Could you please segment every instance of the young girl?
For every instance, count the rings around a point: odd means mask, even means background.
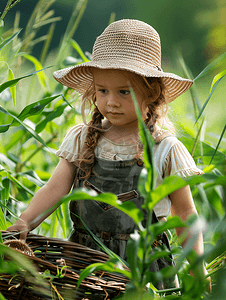
[[[144,199],[139,194],[137,187],[138,179],[143,166],[142,160],[143,148],[139,140],[137,117],[130,92],[130,86],[134,91],[145,123],[149,129],[155,141],[154,161],[158,176],[157,185],[167,176],[177,174],[184,177],[203,173],[196,166],[191,156],[183,145],[172,133],[172,125],[166,116],[165,104],[172,101],[191,87],[192,81],[170,73],[165,73],[161,68],[161,49],[159,35],[150,25],[140,21],[128,19],[115,22],[108,26],[101,35],[97,38],[93,50],[92,61],[54,72],[54,78],[61,83],[74,89],[83,95],[82,106],[83,116],[87,102],[93,107],[92,120],[87,124],[80,124],[72,128],[66,136],[60,148],[56,153],[61,159],[49,181],[36,194],[27,208],[13,226],[7,229],[21,232],[20,238],[25,239],[28,232],[36,227],[43,221],[47,214],[37,221],[36,218],[52,207],[73,188],[85,186],[98,192],[112,192],[122,201],[132,200],[140,209]],[[134,232],[135,226],[132,219],[114,207],[95,201],[88,200],[71,202],[70,209],[74,227],[70,240],[98,249],[96,245],[87,234],[80,219],[75,216],[78,215],[104,244],[123,258],[126,258],[126,245],[130,234]],[[192,214],[197,214],[189,186],[174,192],[157,204],[154,210],[156,215],[159,220],[166,218],[171,210],[172,216],[177,215],[184,221]],[[193,247],[200,256],[203,252],[203,243],[201,233]],[[176,228],[177,236],[183,232],[183,228]],[[164,130],[163,127],[171,130]]]

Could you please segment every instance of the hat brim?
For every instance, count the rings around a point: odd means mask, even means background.
[[[166,89],[165,96],[165,100],[168,104],[190,88],[193,83],[193,80],[183,78],[173,73],[167,73],[160,70],[154,67],[153,68],[140,64],[136,64],[131,65],[131,60],[128,62],[125,61],[113,64],[108,61],[102,61],[98,63],[91,61],[74,66],[59,70],[54,72],[53,76],[58,82],[75,90],[82,94],[90,87],[93,81],[93,76],[90,68],[109,69],[117,69],[129,71],[145,77],[155,77],[162,78],[164,84]]]

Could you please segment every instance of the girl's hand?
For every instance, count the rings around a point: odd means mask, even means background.
[[[24,241],[25,243],[27,235],[28,234],[30,230],[29,226],[27,222],[20,218],[14,223],[14,224],[7,229],[7,231],[16,231],[20,233],[20,240]]]

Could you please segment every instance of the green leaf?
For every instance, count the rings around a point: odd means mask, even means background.
[[[214,157],[217,152],[222,139],[223,139],[224,134],[226,130],[226,123],[222,132],[219,140],[214,152],[209,164],[211,164]]]
[[[2,198],[0,199],[7,201],[9,198],[9,194],[10,182],[8,178],[6,177],[4,178],[3,176],[2,180],[2,184],[4,188],[1,192],[1,193]]]
[[[6,230],[7,228],[5,216],[0,206],[0,230]]]
[[[211,97],[216,88],[220,82],[226,74],[226,68],[225,70],[217,74],[214,78],[212,82],[208,97],[201,109],[195,123],[198,121],[203,112]]]
[[[16,165],[14,162],[5,155],[2,153],[0,153],[0,161],[7,165],[9,169],[14,169]]]
[[[102,270],[111,273],[118,273],[123,275],[130,279],[131,279],[131,274],[129,271],[123,270],[123,268],[117,268],[118,262],[116,259],[111,259],[104,263],[95,263],[90,265],[81,272],[77,285],[77,291],[83,279],[90,275],[94,272],[98,270]],[[118,265],[121,267],[123,266]]]
[[[202,71],[198,74],[198,76],[193,80],[195,81],[200,78],[201,78],[207,74],[209,73],[209,71],[213,70],[222,65],[223,62],[226,58],[226,52],[224,53],[218,57],[212,62]]]
[[[139,280],[139,279],[141,275],[138,265],[138,251],[140,244],[140,238],[141,238],[138,232],[136,230],[135,233],[130,235],[130,237],[127,243],[126,251],[127,255],[127,260],[129,264],[129,267],[131,271],[133,281]]]
[[[51,67],[53,66],[50,66],[42,69],[29,74],[18,78],[16,78],[12,80],[7,81],[0,85],[0,93],[1,93],[7,88],[15,86],[20,80],[31,76],[42,71]]]
[[[138,119],[139,128],[139,132],[141,139],[142,142],[144,146],[144,161],[145,167],[148,171],[148,175],[146,185],[146,189],[148,193],[155,188],[156,184],[157,174],[155,170],[153,161],[154,155],[154,146],[155,144],[153,139],[148,128],[146,126],[143,121],[139,106],[137,102],[136,97],[134,91],[130,88],[132,98],[134,103],[136,112]],[[150,201],[149,197],[147,197],[146,202]]]
[[[0,300],[7,300],[2,294],[0,291]]]
[[[189,90],[191,95],[191,98],[193,103],[195,118],[197,118],[197,108],[199,112],[200,110],[200,104],[198,96],[197,91],[195,84],[193,84]],[[188,67],[185,62],[181,52],[179,51],[177,51],[178,57],[178,59],[186,77],[189,78],[193,78],[193,76],[190,69]]]
[[[193,155],[194,160],[197,161],[201,159],[203,160],[204,164],[209,164],[210,161],[215,151],[215,148],[212,146],[204,142],[199,142],[201,143],[197,143],[194,154]],[[187,134],[182,134],[184,135],[180,137],[180,141],[183,143],[190,153],[192,152],[193,147],[195,140],[192,136]],[[224,164],[226,158],[225,154],[224,154],[218,150],[216,152],[212,163],[216,165],[220,165]],[[202,150],[202,158],[200,154]]]
[[[48,97],[33,103],[25,107],[22,111],[17,117],[19,120],[23,121],[27,118],[34,115],[40,114],[46,106],[61,95],[59,94],[60,95],[51,96],[53,97]],[[19,124],[17,121],[13,120],[14,121],[10,124],[17,127]]]
[[[160,234],[168,229],[173,229],[177,227],[187,227],[187,225],[177,216],[175,216],[169,219],[165,222],[161,222],[151,225],[152,229],[153,232],[155,237],[159,234]]]
[[[62,205],[65,205],[65,203],[61,203],[63,204],[57,208],[56,212],[58,223],[61,227],[63,232],[64,239],[68,238],[67,237],[66,230],[66,221],[64,217],[62,209]]]
[[[18,186],[18,187],[27,192],[31,195],[34,196],[34,192],[29,189],[16,179],[15,177],[8,173],[8,178]]]
[[[16,91],[15,86],[11,86],[13,87],[9,87],[11,94],[14,104],[15,106],[16,100]],[[8,78],[9,82],[10,80],[14,80],[15,78],[11,69],[9,67],[8,74]]]
[[[48,147],[43,140],[34,130],[24,123],[18,118],[10,113],[2,107],[0,105],[0,112],[4,112],[2,113],[9,115],[23,126],[31,135],[43,145],[48,148]],[[0,132],[5,132],[1,129],[3,128],[0,128]],[[7,125],[10,127],[11,124]],[[4,130],[6,131],[9,129]]]
[[[85,62],[88,62],[89,60],[85,55],[82,50],[78,43],[74,40],[73,39],[69,39],[68,42],[78,53],[82,59],[84,63]]]
[[[196,175],[185,178],[182,178],[176,175],[175,175],[165,178],[163,182],[161,185],[160,185],[154,190],[150,192],[152,201],[148,205],[148,207],[151,211],[154,207],[159,201],[173,192],[188,185],[188,184],[192,186],[197,184],[206,182],[206,178],[205,175]]]
[[[118,209],[122,211],[132,218],[134,220],[135,224],[139,226],[141,221],[143,220],[143,213],[138,209],[134,203],[130,201],[122,202],[118,200],[117,199],[116,195],[109,193],[105,193],[97,195],[96,191],[91,191],[84,188],[80,188],[80,189],[73,190],[70,194],[63,197],[58,201],[58,203],[49,210],[43,213],[45,214],[49,211],[53,209],[58,207],[60,205],[65,202],[80,200],[94,200],[106,203],[113,206]],[[43,216],[39,216],[34,222],[37,222],[35,221],[42,217]]]
[[[20,33],[22,29],[20,29],[20,30],[10,36],[10,37],[0,44],[0,51],[8,44]]]
[[[42,132],[48,123],[56,118],[60,117],[63,114],[64,110],[67,106],[67,104],[62,104],[61,106],[56,109],[55,109],[43,120],[39,122],[36,126],[35,131],[38,133]]]
[[[34,115],[39,114],[42,112],[45,107],[46,106],[58,97],[62,95],[61,94],[45,98],[39,101],[33,103],[25,107],[22,111],[17,117],[20,121],[24,121],[27,118]],[[0,125],[0,132],[6,132],[10,127],[11,126],[17,126],[21,124],[22,123],[18,122],[14,117],[14,119],[11,124]]]
[[[61,207],[63,218],[62,220],[63,222],[61,226],[64,226],[65,237],[63,238],[67,239],[67,238],[71,232],[72,225],[72,221],[70,217],[70,214],[67,203],[62,203]]]
[[[51,224],[50,228],[49,233],[50,236],[55,237],[57,233],[57,228],[58,222],[57,211],[54,211],[51,216]]]
[[[17,175],[27,178],[29,181],[40,187],[41,187],[46,183],[39,178],[39,176],[32,170],[27,171],[22,173],[17,173]]]
[[[22,268],[22,269],[27,271],[33,276],[35,283],[39,285],[41,287],[45,286],[45,283],[41,276],[36,270],[36,269],[33,264],[26,256],[11,248],[4,245],[0,244],[0,253],[5,255],[9,258],[11,262],[13,262],[16,267],[17,265],[17,269]],[[3,273],[3,270],[1,270],[1,273]]]
[[[36,71],[42,69],[43,69],[42,65],[34,56],[27,54],[19,54],[34,64],[35,68]],[[44,71],[43,73],[38,73],[38,76],[41,86],[43,86],[44,90],[47,92],[51,91],[49,89],[48,77],[45,75]]]

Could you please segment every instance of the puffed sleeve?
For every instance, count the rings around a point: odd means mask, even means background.
[[[74,162],[78,159],[82,149],[87,132],[87,126],[83,124],[78,124],[69,130],[69,131],[66,135],[58,151],[56,151],[56,155],[69,161],[70,162]]]
[[[199,175],[203,174],[203,171],[198,168],[195,163],[192,157],[186,147],[178,140],[177,140],[171,148],[167,156],[163,167],[164,171],[164,174],[167,176],[176,174],[182,177],[186,177],[194,175]]]

